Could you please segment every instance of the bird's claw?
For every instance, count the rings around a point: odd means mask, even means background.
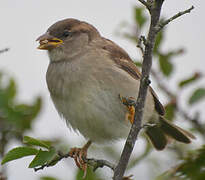
[[[84,173],[83,178],[87,177],[86,176],[87,170],[87,162],[86,164],[85,160],[87,156],[87,150],[85,150],[82,148],[72,148],[69,153],[69,156],[74,159],[76,164],[79,169],[83,170]]]
[[[83,170],[84,173],[83,178],[85,178],[87,173],[87,168],[88,166],[86,162],[87,156],[87,151],[90,145],[91,145],[91,141],[88,141],[87,144],[86,144],[81,148],[71,148],[70,153],[69,151],[69,156],[74,159],[76,164],[79,169]]]

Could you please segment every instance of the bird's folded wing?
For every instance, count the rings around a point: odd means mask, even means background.
[[[119,67],[131,75],[134,79],[139,80],[141,76],[141,74],[139,71],[137,67],[126,52],[120,47],[116,44],[110,40],[103,38],[104,42],[102,48],[107,51],[108,51],[111,57],[117,65]],[[164,115],[165,113],[164,107],[163,106],[160,102],[156,94],[153,89],[149,85],[149,90],[153,96],[156,111],[161,115]]]

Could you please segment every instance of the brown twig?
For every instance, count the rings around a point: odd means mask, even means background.
[[[109,168],[114,171],[115,167],[115,164],[112,163],[106,160],[97,159],[91,158],[93,159],[85,159],[85,161],[88,165],[92,166],[94,171],[98,169],[99,168],[103,168],[104,166]],[[35,173],[37,171],[42,170],[46,167],[50,167],[54,165],[60,161],[65,158],[71,157],[69,153],[67,153],[65,154],[59,151],[58,154],[59,155],[48,163],[45,164],[39,167],[35,168],[34,169]]]
[[[114,170],[116,166],[115,164],[108,162],[110,161],[104,160],[95,159],[91,158],[93,159],[87,159],[85,160],[86,162],[87,163],[94,168],[93,171],[97,170],[99,168],[103,168],[104,166],[109,168],[114,171]]]
[[[150,13],[151,17],[151,22],[148,35],[145,46],[145,50],[143,50],[144,54],[143,58],[142,71],[142,76],[140,82],[140,86],[137,101],[135,107],[135,118],[129,134],[127,139],[121,156],[118,164],[114,172],[114,176],[113,179],[116,180],[122,180],[125,171],[135,143],[141,128],[141,123],[143,116],[143,111],[148,88],[149,84],[149,75],[151,70],[152,60],[152,54],[156,36],[159,31],[166,25],[170,22],[186,13],[190,12],[193,8],[193,7],[177,14],[163,23],[159,25],[159,19],[162,5],[164,1],[165,0],[155,0],[151,1],[151,0],[146,2],[142,0],[139,0],[142,4],[146,6]]]
[[[139,132],[140,132],[141,128],[141,122],[143,117],[143,113],[145,101],[147,93],[147,90],[150,82],[149,79],[149,75],[151,70],[152,60],[152,55],[155,39],[157,34],[156,29],[159,20],[162,4],[163,4],[163,0],[159,0],[154,3],[152,3],[152,7],[150,9],[151,18],[151,22],[147,39],[143,58],[142,71],[142,76],[140,82],[140,87],[138,96],[137,101],[135,107],[135,116],[134,123],[133,123],[129,134],[127,139],[121,156],[118,164],[114,172],[114,176],[113,179],[116,180],[122,180],[125,171],[130,157],[132,152]]]
[[[168,19],[163,22],[161,22],[159,23],[157,28],[157,32],[162,31],[160,30],[164,28],[164,26],[165,26],[171,22],[172,21],[180,17],[185,14],[190,13],[194,8],[194,6],[191,6],[190,8],[181,12],[180,12]]]
[[[9,49],[10,48],[5,48],[0,50],[0,54],[8,51]]]

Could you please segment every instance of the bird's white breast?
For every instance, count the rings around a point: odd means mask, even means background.
[[[72,60],[54,63],[50,63],[47,73],[47,83],[53,101],[58,111],[66,120],[69,125],[74,129],[78,131],[87,138],[98,143],[115,140],[121,138],[127,137],[131,123],[125,121],[125,113],[127,112],[127,108],[122,104],[119,98],[119,94],[126,97],[137,97],[137,94],[139,86],[139,81],[136,80],[123,70],[118,68],[112,61],[102,57],[96,57],[95,59],[93,54],[86,54],[86,56],[82,56],[78,59],[76,58]],[[149,92],[148,95],[145,107],[144,123],[145,122],[154,115],[154,105],[152,96]]]

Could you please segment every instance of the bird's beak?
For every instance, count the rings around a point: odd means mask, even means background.
[[[37,39],[36,41],[39,41],[40,45],[36,48],[43,50],[49,50],[53,49],[57,47],[64,42],[60,39],[52,36],[47,32],[46,33],[42,35],[38,38]]]

